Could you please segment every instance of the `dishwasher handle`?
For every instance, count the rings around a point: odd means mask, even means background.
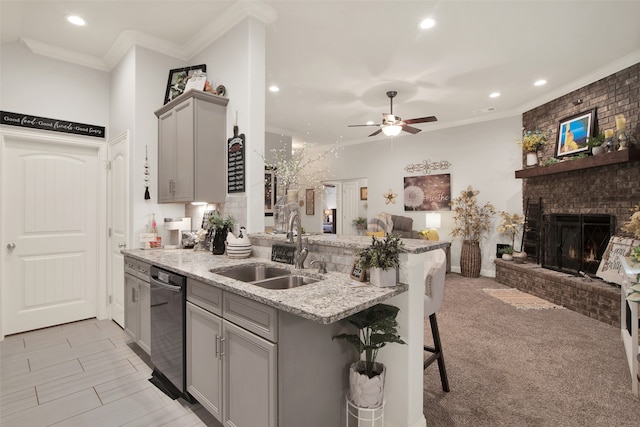
[[[176,286],[159,281],[153,277],[150,278],[150,283],[157,286],[170,291],[176,292],[180,292],[182,291],[182,287],[180,286]]]

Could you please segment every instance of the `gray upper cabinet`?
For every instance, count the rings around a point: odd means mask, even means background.
[[[155,112],[158,119],[158,203],[186,203],[195,201],[222,202],[226,199],[226,106],[229,99],[201,91],[192,90],[176,98]]]

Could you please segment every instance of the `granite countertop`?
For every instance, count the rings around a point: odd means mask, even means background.
[[[406,291],[407,285],[399,284],[395,287],[381,288],[352,280],[348,275],[336,272],[321,274],[317,273],[317,269],[296,270],[290,265],[272,262],[262,258],[233,259],[225,255],[213,255],[207,251],[195,251],[191,249],[174,249],[170,250],[158,249],[147,250],[137,249],[126,249],[121,252],[131,257],[194,279],[282,310],[323,324],[333,323]],[[310,276],[321,280],[317,282],[291,289],[271,290],[216,274],[210,270],[219,270],[238,265],[259,263],[288,268],[297,273]]]
[[[371,245],[372,238],[368,236],[345,235],[325,234],[314,234],[304,235],[303,233],[302,239],[308,239],[309,244],[356,249],[363,249]],[[401,239],[404,244],[404,251],[411,253],[422,253],[440,248],[444,249],[450,246],[450,242],[446,241],[433,241],[421,239]],[[284,242],[286,238],[285,234],[262,233],[252,233],[248,235],[252,242],[261,240],[275,242]]]

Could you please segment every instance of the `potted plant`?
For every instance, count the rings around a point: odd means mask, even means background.
[[[605,153],[605,148],[602,146],[605,141],[605,137],[604,133],[599,133],[598,135],[587,138],[587,146],[591,148],[592,155],[597,155]]]
[[[212,248],[212,253],[215,255],[222,255],[225,251],[225,243],[229,230],[232,229],[236,221],[232,216],[228,215],[225,219],[219,212],[215,211],[209,219],[210,232],[214,233]]]
[[[521,228],[524,224],[525,220],[523,216],[519,214],[510,214],[504,211],[500,211],[501,221],[497,229],[498,232],[505,235],[511,239],[511,251],[512,259],[522,259],[522,252],[515,254],[515,239],[520,233]],[[524,253],[524,257],[526,258],[526,253]],[[504,255],[502,258],[505,259]]]
[[[484,234],[488,233],[491,229],[492,225],[492,218],[495,213],[495,209],[492,204],[487,203],[480,207],[477,198],[479,192],[468,186],[466,190],[463,190],[459,196],[451,201],[451,206],[454,213],[454,226],[450,234],[454,237],[461,237],[463,241],[460,259],[461,274],[466,277],[479,277],[481,266],[481,253],[479,243]]]
[[[348,398],[357,406],[364,408],[372,408],[379,407],[383,402],[386,371],[384,364],[376,361],[378,350],[388,343],[394,343],[405,344],[398,333],[396,317],[400,308],[384,304],[378,304],[353,315],[349,316],[346,320],[358,329],[358,334],[341,334],[335,336],[331,339],[343,339],[354,345],[359,355],[364,354],[364,360],[360,360],[351,364],[349,377],[350,389]]]
[[[528,131],[524,132],[522,137],[520,140],[516,140],[526,154],[526,166],[533,166],[538,164],[538,160],[537,153],[538,149],[546,145],[548,141],[548,135],[538,130],[532,131]]]
[[[364,230],[366,230],[367,224],[367,219],[364,217],[356,217],[352,222],[352,224],[356,229],[359,235],[360,235],[364,234]]]
[[[513,256],[513,249],[511,246],[507,246],[499,249],[499,254],[501,254],[501,258],[506,261],[510,261],[514,259]]]
[[[372,242],[370,246],[358,252],[356,262],[359,267],[368,270],[370,283],[376,286],[383,287],[395,286],[397,269],[399,266],[399,254],[404,245],[399,237],[386,234],[385,239],[378,239],[372,235]]]

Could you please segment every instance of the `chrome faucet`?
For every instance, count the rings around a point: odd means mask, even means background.
[[[303,248],[302,239],[302,233],[301,220],[298,212],[295,211],[290,214],[288,226],[287,239],[288,243],[294,243],[294,226],[298,225],[297,226],[297,242],[295,242],[296,252],[295,263],[294,267],[298,269],[304,268],[304,262],[307,256],[308,252],[307,244],[305,244]]]
[[[325,274],[327,273],[326,266],[326,261],[325,263],[324,258],[323,256],[321,260],[315,260],[311,261],[310,265],[313,266],[313,264],[318,263],[319,265],[318,273],[321,274]]]

